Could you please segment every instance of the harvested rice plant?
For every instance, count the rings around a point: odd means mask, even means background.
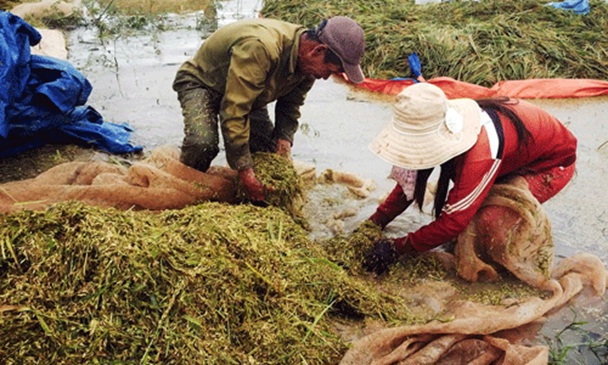
[[[326,242],[313,242],[289,214],[278,208],[208,203],[180,210],[155,213],[96,208],[78,203],[63,203],[43,211],[29,211],[0,217],[0,344],[0,356],[4,364],[42,363],[65,364],[99,363],[144,364],[336,364],[348,348],[343,329],[355,330],[363,324],[372,321],[402,324],[449,318],[445,313],[434,313],[407,299],[409,291],[424,282],[455,280],[440,265],[427,259],[412,260],[397,267],[379,290],[376,281],[360,268],[361,255],[381,234],[375,226],[365,225],[348,237],[338,236]],[[481,301],[499,302],[501,297],[523,298],[539,294],[518,283],[485,294]],[[475,298],[464,292],[454,300]]]
[[[273,206],[259,207],[248,204],[206,203],[181,209],[156,212],[97,208],[74,202],[61,203],[41,211],[28,211],[0,216],[0,351],[3,364],[43,363],[64,364],[100,363],[142,364],[337,364],[348,348],[349,338],[368,323],[401,324],[425,323],[434,319],[450,321],[449,306],[430,308],[419,298],[436,295],[437,284],[451,295],[434,301],[469,300],[489,304],[538,296],[538,292],[516,281],[496,289],[482,287],[475,293],[474,286],[464,286],[435,259],[421,257],[403,262],[380,282],[361,268],[362,257],[382,234],[378,227],[366,221],[351,234],[320,241],[309,240],[304,217],[294,213],[291,202],[305,194],[301,181],[285,158],[271,154],[255,154],[255,168],[263,182],[274,185]]]
[[[365,31],[366,51],[362,62],[365,75],[372,78],[385,79],[411,76],[406,57],[415,51],[419,56],[425,78],[446,77],[483,86],[491,86],[499,81],[544,78],[576,78],[605,79],[608,68],[608,38],[604,36],[608,25],[608,2],[596,0],[589,1],[591,11],[584,16],[544,5],[550,1],[524,0],[496,1],[492,0],[470,1],[454,1],[416,6],[413,1],[387,0],[326,1],[266,0],[262,12],[265,17],[278,18],[314,27],[321,19],[335,15],[348,15],[358,21]]]
[[[254,169],[259,180],[267,187],[271,189],[266,191],[266,202],[271,205],[282,208],[294,217],[301,216],[301,208],[303,204],[303,191],[301,178],[292,167],[291,161],[284,157],[273,153],[258,152],[253,155]],[[246,195],[244,190],[239,181],[237,184],[238,194],[241,199],[246,199]]]

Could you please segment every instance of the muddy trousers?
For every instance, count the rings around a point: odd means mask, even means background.
[[[181,162],[200,171],[207,171],[212,161],[219,154],[219,108],[223,95],[206,87],[197,80],[184,73],[178,73],[172,88],[177,92],[182,111],[184,126],[184,137],[181,148]],[[266,107],[251,111],[248,117],[250,122],[250,136],[249,147],[251,153],[260,152],[275,152],[276,146],[272,138],[274,127],[269,117]]]
[[[575,163],[565,167],[558,166],[550,169],[535,173],[526,173],[518,176],[527,182],[526,190],[538,201],[539,210],[541,204],[548,200],[564,188],[571,179],[575,170]],[[517,226],[521,220],[520,215],[516,214],[513,209],[508,209],[502,206],[491,205],[483,207],[476,213],[475,218],[478,222],[482,222],[479,229],[483,231],[485,236],[492,237],[497,242],[508,241],[513,233],[512,228]],[[513,176],[505,180],[513,179]]]
[[[541,288],[549,278],[552,268],[554,251],[550,223],[541,204],[554,196],[566,186],[574,174],[575,163],[566,167],[559,166],[540,172],[523,174],[501,184],[495,184],[482,206],[468,226],[459,236],[455,251],[457,259],[457,269],[461,277],[471,281],[476,281],[480,278],[491,280],[498,278],[496,271],[481,261],[499,263],[520,279],[533,287]]]
[[[528,173],[521,175],[527,182],[530,191],[539,202],[543,203],[551,198],[564,188],[574,175],[575,169],[575,162],[566,167],[560,166],[536,173]]]

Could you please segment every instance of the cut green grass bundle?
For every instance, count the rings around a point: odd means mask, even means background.
[[[303,182],[290,160],[275,153],[269,153],[259,152],[252,155],[256,176],[263,185],[268,188],[265,193],[266,197],[266,202],[271,205],[282,208],[296,217],[300,215],[301,206],[304,202]],[[239,180],[237,187],[239,198],[243,200],[247,200],[244,189]]]

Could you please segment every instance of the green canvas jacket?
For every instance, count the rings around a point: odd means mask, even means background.
[[[223,95],[220,107],[220,124],[225,144],[227,160],[232,169],[243,170],[253,165],[249,149],[250,122],[248,116],[251,110],[261,108],[275,101],[275,137],[286,140],[293,144],[293,137],[298,128],[300,109],[308,92],[314,84],[314,78],[300,76],[296,71],[296,67],[300,36],[307,30],[303,26],[272,19],[254,19],[235,22],[222,27],[212,34],[202,45],[192,59],[184,63],[179,70],[189,73],[208,87]]]

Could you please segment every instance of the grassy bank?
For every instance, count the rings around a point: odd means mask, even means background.
[[[347,15],[357,20],[363,27],[366,35],[366,53],[363,60],[364,73],[369,77],[382,79],[411,76],[406,58],[413,52],[417,52],[420,58],[424,75],[427,79],[440,76],[448,76],[458,80],[491,87],[497,81],[540,78],[580,78],[605,79],[608,68],[608,39],[605,35],[608,24],[608,4],[603,1],[590,1],[591,11],[586,15],[578,15],[571,12],[544,6],[545,2],[534,0],[513,0],[505,1],[483,0],[479,2],[459,1],[415,6],[414,1],[388,0],[323,1],[266,0],[262,12],[265,17],[278,18],[310,26],[316,25],[322,18],[337,15]]]

